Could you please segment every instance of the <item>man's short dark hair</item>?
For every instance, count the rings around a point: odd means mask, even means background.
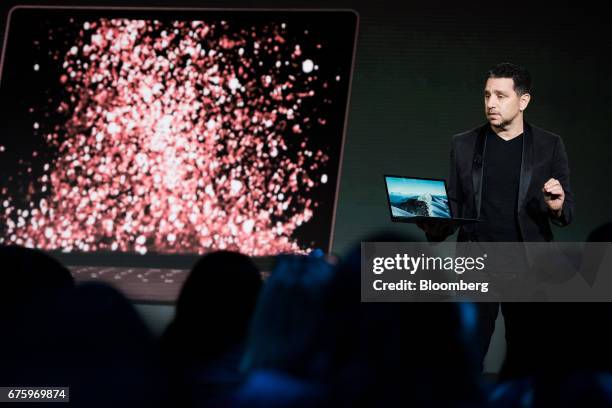
[[[513,79],[515,92],[520,96],[527,93],[531,93],[532,81],[530,73],[523,67],[512,63],[499,63],[487,72],[486,81],[490,78],[509,78]]]

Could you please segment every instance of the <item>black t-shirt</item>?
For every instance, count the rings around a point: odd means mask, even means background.
[[[503,139],[490,130],[487,134],[484,158],[483,179],[482,184],[481,221],[478,226],[479,241],[500,242],[517,242],[522,241],[517,219],[517,205],[523,142],[523,134],[507,141]]]

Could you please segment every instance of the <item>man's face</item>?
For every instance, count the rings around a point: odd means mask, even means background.
[[[529,101],[529,95],[527,94],[520,96],[515,92],[513,79],[509,78],[489,78],[486,83],[484,92],[485,112],[487,119],[492,126],[498,128],[504,128],[515,120],[522,112],[526,108]]]

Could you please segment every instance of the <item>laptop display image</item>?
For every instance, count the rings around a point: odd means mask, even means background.
[[[425,220],[442,223],[461,224],[476,222],[476,219],[460,218],[454,217],[449,203],[448,192],[445,181],[441,179],[435,179],[399,176],[384,175],[389,210],[392,222],[401,222],[414,223]]]
[[[426,217],[447,218],[451,218],[451,212],[444,180],[398,177],[386,176],[385,178],[392,217],[397,218]]]
[[[69,265],[175,267],[189,265],[197,256],[213,250],[235,250],[254,257],[269,257],[281,253],[306,253],[330,249],[356,33],[357,15],[348,11],[121,9],[34,6],[13,8],[9,17],[3,50],[0,93],[0,244],[28,246],[57,254]]]

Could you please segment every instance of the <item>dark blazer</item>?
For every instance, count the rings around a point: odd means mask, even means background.
[[[518,223],[523,241],[531,242],[553,241],[553,236],[549,221],[560,226],[568,225],[572,220],[574,201],[570,185],[568,159],[561,137],[525,122],[524,127],[522,161],[521,166],[517,205]],[[450,155],[450,172],[448,188],[449,199],[454,217],[469,218],[479,218],[480,212],[484,161],[486,160],[486,132],[489,127],[489,123],[453,136]],[[553,216],[546,205],[542,191],[544,184],[552,177],[560,182],[565,193],[565,198],[561,216],[557,218]],[[461,226],[457,239],[459,241],[478,240],[477,223]]]

